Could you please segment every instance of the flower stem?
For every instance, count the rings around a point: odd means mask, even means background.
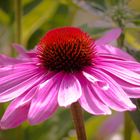
[[[79,103],[77,102],[75,103],[73,103],[70,108],[71,108],[71,112],[72,116],[76,131],[78,140],[87,140],[86,135],[84,123],[83,115],[81,107]]]

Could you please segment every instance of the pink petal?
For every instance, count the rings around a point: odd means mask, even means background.
[[[112,77],[113,77],[114,80],[118,83],[119,83],[119,84],[130,98],[140,98],[140,86],[134,85],[117,77],[118,76],[111,74],[113,73],[108,73],[107,71],[103,71],[106,73]]]
[[[25,63],[27,64],[23,63],[25,64],[18,64],[7,66],[0,68],[0,78],[13,74],[22,73],[20,72],[28,71],[36,69],[36,66],[33,64],[29,64]]]
[[[99,45],[101,46],[97,46],[96,48],[99,53],[102,53],[115,55],[123,58],[128,60],[135,61],[135,59],[130,55],[126,52],[116,47],[114,47],[110,45]]]
[[[124,67],[125,68],[135,72],[140,73],[140,63],[139,63],[135,61],[129,60],[130,59],[122,60],[116,58],[115,56],[114,60],[112,56],[112,58],[108,58],[105,56],[104,58],[104,55],[101,55],[100,62],[100,64],[103,64],[101,62],[106,62],[112,64],[113,64]]]
[[[81,79],[80,81],[82,88],[82,95],[79,100],[80,104],[82,107],[83,108],[88,112],[95,115],[99,115],[103,114],[103,115],[107,114],[111,114],[111,112],[109,108],[102,102],[96,94],[96,93],[92,88],[90,83],[86,81],[88,80],[85,79]]]
[[[0,92],[0,102],[4,102],[9,101],[19,96],[24,93],[24,92],[32,87],[37,83],[44,78],[44,75],[43,74],[38,72],[39,71],[32,71],[32,74],[27,72],[26,75],[27,73],[26,77],[24,74],[19,75],[21,76],[21,78],[19,77],[15,78],[15,79],[9,76],[7,77],[1,78],[2,81],[3,78],[4,82],[1,81],[0,83],[0,88],[1,86],[0,90],[1,94]],[[10,77],[9,79],[7,78]],[[13,79],[10,79],[11,78]]]
[[[119,37],[121,33],[121,29],[119,28],[115,28],[117,29],[111,29],[113,30],[109,31],[102,37],[95,42],[96,45],[104,45],[109,43],[115,40]]]
[[[104,63],[101,65],[97,67],[101,67],[99,68],[103,69],[108,72],[114,75],[123,80],[128,82],[128,83],[136,85],[140,87],[140,75],[134,72],[129,70],[130,69],[124,69],[126,68],[113,64],[108,63]]]
[[[11,103],[7,109],[3,116],[0,125],[1,123],[1,128],[3,129],[14,128],[18,126],[23,122],[26,120],[27,120],[27,116],[30,104],[31,101],[33,97],[37,94],[37,90],[38,86],[37,85],[35,86],[31,89],[30,89],[22,94],[22,95],[18,97],[13,101]],[[44,82],[45,81],[47,80],[43,79],[40,83],[40,84]]]
[[[29,107],[29,104],[27,104],[23,106],[16,107],[17,105],[16,101],[13,101],[8,107],[2,118],[0,122],[0,126],[3,130],[4,129],[14,128],[18,126],[27,119],[27,115]]]
[[[104,58],[110,60],[116,60],[127,61],[125,60],[129,61],[127,59],[116,55],[108,54],[103,53],[99,53],[96,55],[96,59],[98,60],[94,60],[98,62],[99,60],[102,61],[103,61]]]
[[[118,111],[133,110],[135,109],[135,106],[128,97],[122,88],[109,76],[100,70],[93,68],[92,70],[92,74],[95,76],[108,83],[110,88],[107,90],[101,90],[101,89],[97,87],[95,89],[95,86],[92,86],[95,91],[101,100],[108,106],[113,109]]]
[[[106,82],[96,78],[96,77],[93,76],[95,75],[90,75],[90,74],[85,72],[85,71],[82,72],[83,74],[86,78],[87,79],[93,84],[99,87],[100,88],[105,90],[106,88],[106,91],[109,87],[107,82],[106,84]]]
[[[66,107],[77,101],[81,96],[82,94],[81,86],[78,80],[75,76],[72,75],[74,74],[65,74],[64,78],[62,80],[58,94],[58,100],[59,106],[63,106]]]
[[[7,65],[11,65],[16,64],[24,62],[23,61],[19,59],[9,57],[4,55],[0,55],[0,67],[7,66]]]
[[[12,48],[13,47],[17,50],[19,54],[25,55],[27,58],[26,51],[23,46],[22,46],[19,44],[12,44]]]
[[[58,106],[57,97],[58,92],[61,80],[62,74],[58,74],[56,75],[50,79],[40,85],[39,86],[37,92],[37,93],[33,99],[31,103],[31,106],[28,114],[28,118],[31,124],[35,125],[36,124],[40,123],[45,120],[49,118],[56,110]]]

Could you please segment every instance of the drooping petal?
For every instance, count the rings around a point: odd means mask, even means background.
[[[4,129],[14,128],[18,126],[27,119],[27,115],[29,107],[29,104],[24,104],[26,105],[22,106],[16,108],[16,104],[17,105],[15,101],[13,101],[8,107],[2,118],[0,122],[0,126],[3,130]]]
[[[86,81],[88,80],[85,79],[81,79],[80,81],[82,89],[82,95],[79,100],[80,104],[82,107],[83,108],[88,112],[95,115],[99,115],[104,114],[102,115],[111,114],[111,112],[109,108],[102,102],[96,94],[96,93],[92,88],[90,83]]]
[[[98,67],[100,67],[100,68],[112,74],[113,75],[114,75],[123,80],[129,82],[127,83],[133,84],[140,87],[140,75],[128,69],[124,69],[126,68],[110,63],[112,64],[108,63],[104,63]]]
[[[41,79],[44,78],[44,74],[43,76],[42,72],[38,72],[38,70],[34,71],[33,69],[32,73],[28,73],[28,71],[26,72],[22,72],[24,73],[19,75],[22,77],[17,76],[17,78],[15,75],[15,78],[10,75],[0,79],[0,102],[4,102],[9,101],[19,96],[25,92],[27,90],[32,87],[39,82],[40,82]]]
[[[40,123],[45,120],[49,118],[56,110],[58,106],[58,104],[57,97],[60,84],[61,80],[62,74],[58,74],[53,77],[49,79],[45,82],[38,86],[37,94],[36,94],[31,103],[31,105],[28,115],[29,122],[33,125]]]
[[[96,69],[97,68],[92,68],[92,74],[97,77],[101,79],[102,80],[103,80],[109,84],[109,86],[108,90],[104,90],[94,86],[92,86],[95,91],[100,99],[108,106],[113,109],[118,111],[133,110],[135,109],[135,106],[131,101],[122,88],[109,76],[100,70]]]
[[[121,29],[119,28],[114,28],[116,29],[112,29],[112,30],[107,32],[104,36],[97,40],[95,43],[97,46],[100,45],[104,45],[109,43],[115,40],[119,37],[121,33]]]
[[[34,87],[26,91],[20,96],[13,100],[9,106],[8,107],[1,120],[1,128],[4,129],[14,128],[18,126],[23,122],[26,120],[27,120],[28,113],[30,106],[31,100],[32,100],[35,95],[36,97],[36,95],[38,91],[37,88],[38,90],[38,84],[37,84],[35,85],[34,86]],[[43,78],[42,79],[41,81],[40,79],[39,85],[40,85],[46,81],[47,77],[48,77],[52,74],[49,74]]]
[[[78,80],[74,75],[70,74],[65,74],[65,75],[62,80],[58,94],[58,100],[59,106],[67,107],[68,106],[75,102],[81,97],[82,93],[81,86]]]
[[[119,84],[130,98],[140,98],[140,86],[129,83],[127,80],[125,81],[120,78],[117,77],[117,75],[115,75],[107,71],[103,71],[111,77],[113,77],[114,80],[118,83],[119,83]]]

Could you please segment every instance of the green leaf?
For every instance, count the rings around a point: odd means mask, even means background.
[[[140,39],[139,38],[140,28],[127,28],[125,31],[125,37],[128,44],[133,48],[137,50],[140,50]]]
[[[134,111],[130,112],[130,115],[132,119],[133,120],[135,125],[139,131],[140,133],[140,110],[135,110],[137,111],[132,112]]]
[[[3,24],[9,25],[8,24],[10,20],[8,15],[1,9],[0,10],[0,22]]]
[[[139,132],[140,132],[140,99],[133,99],[133,102],[137,105],[138,109],[135,111],[129,112],[130,115],[135,125]]]
[[[140,19],[136,19],[134,20],[131,21],[137,26],[140,26]],[[140,18],[140,17],[139,16],[139,18]]]
[[[132,135],[131,140],[139,140],[140,136],[140,133],[139,132],[135,130],[136,131],[133,131]]]
[[[51,18],[51,17],[54,13],[58,5],[58,2],[54,0],[50,1],[49,0],[45,0],[43,1],[36,6],[32,11],[23,17],[23,43],[26,44],[30,36],[39,28],[40,28],[40,27],[47,19]]]

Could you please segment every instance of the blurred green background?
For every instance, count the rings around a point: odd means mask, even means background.
[[[13,43],[18,43],[23,45],[26,49],[30,49],[34,48],[42,36],[49,30],[57,27],[66,26],[75,26],[80,27],[91,34],[95,39],[99,37],[106,31],[112,28],[116,27],[120,27],[124,32],[124,36],[123,47],[120,45],[121,48],[125,50],[131,54],[139,60],[140,56],[139,52],[140,52],[140,0],[0,0],[0,52],[12,56],[14,53],[12,46]],[[59,109],[58,111],[52,118],[41,124],[36,126],[30,126],[27,121],[21,126],[17,128],[9,130],[4,131],[0,129],[0,140],[75,140],[75,131],[74,131],[69,109]],[[117,128],[113,132],[109,133],[101,133],[102,126],[106,120],[113,116],[93,116],[85,112],[84,111],[86,129],[88,137],[88,140],[123,140],[123,120],[119,126],[113,126]],[[140,135],[132,122],[133,131],[130,132],[133,140],[140,140]],[[1,105],[1,117],[7,105]],[[135,121],[140,121],[139,119]],[[109,124],[113,127],[111,123]]]

